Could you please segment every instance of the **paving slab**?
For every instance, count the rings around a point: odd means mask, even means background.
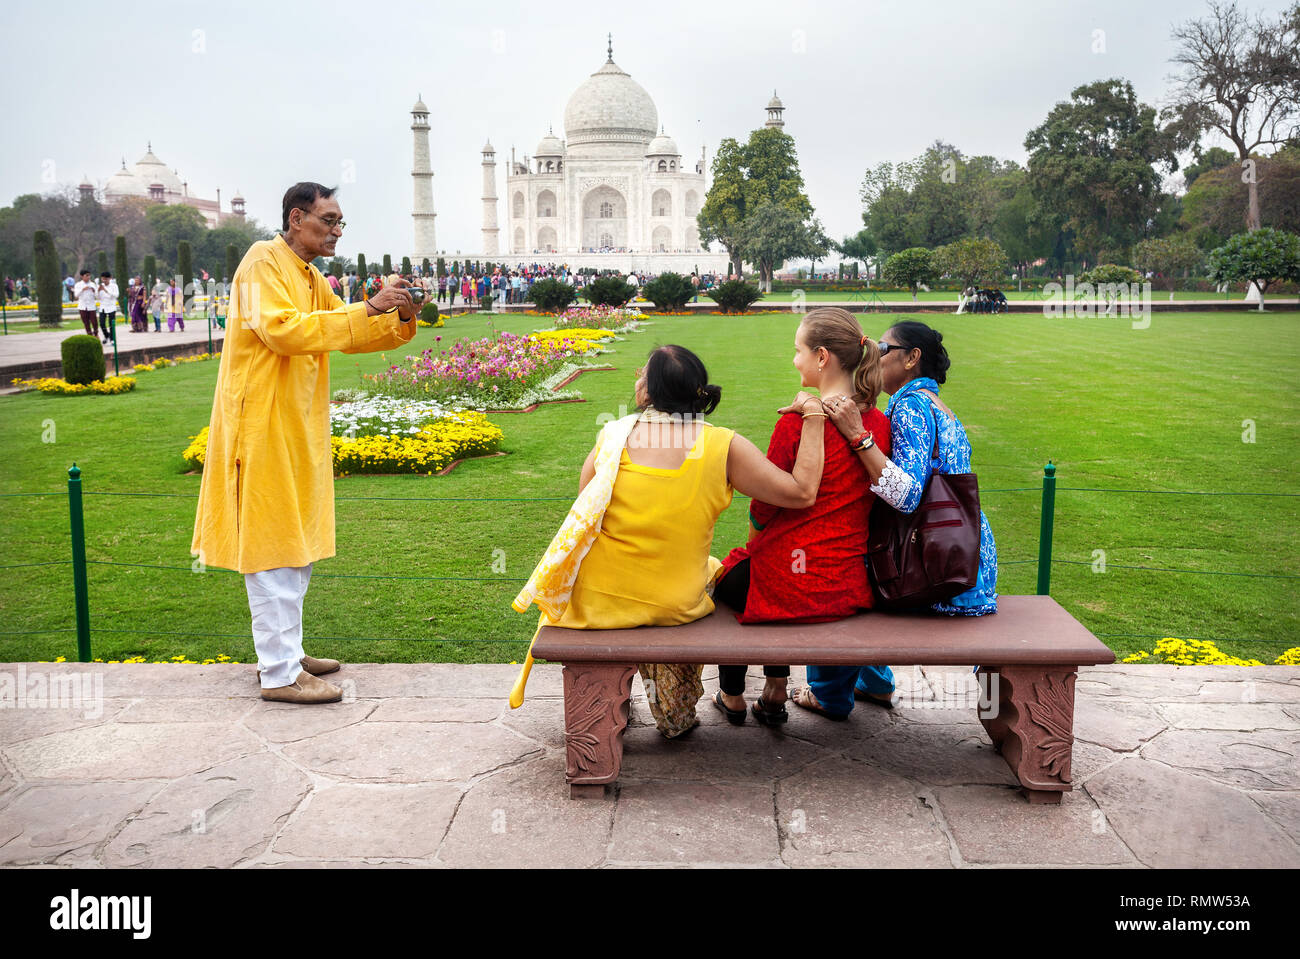
[[[357,724],[289,744],[283,755],[317,773],[352,780],[411,782],[467,780],[540,752],[537,744],[506,729],[489,724],[459,723],[372,722]]]
[[[1282,828],[1295,843],[1300,844],[1300,791],[1288,792],[1249,792],[1248,794],[1278,826]]]
[[[423,859],[436,853],[463,793],[459,787],[441,783],[405,785],[391,784],[349,784],[318,789],[275,841],[272,852],[310,859],[337,857],[343,859]]]
[[[938,825],[932,808],[918,790],[917,785],[889,772],[838,756],[823,759],[778,782],[776,789],[778,816],[783,847],[782,859],[788,866],[876,868],[952,868],[950,844]]]
[[[103,855],[104,865],[113,866],[229,868],[264,853],[279,829],[310,791],[310,779],[281,758],[263,753],[234,760],[176,780],[156,795],[109,843]]]
[[[104,843],[123,821],[144,807],[150,798],[166,786],[166,781],[109,782],[89,784],[41,784],[28,787],[11,800],[0,817],[0,865],[50,863],[69,852],[94,848]]]
[[[1268,730],[1251,731],[1185,730],[1167,730],[1146,745],[1141,752],[1143,758],[1194,771],[1224,784],[1250,789],[1269,790],[1300,790],[1300,742],[1293,732]]]
[[[507,702],[490,699],[397,698],[380,700],[368,718],[374,722],[490,722],[502,716],[508,709]],[[542,704],[550,705],[550,701],[540,700]]]
[[[1076,739],[1116,750],[1128,752],[1134,750],[1169,726],[1169,722],[1150,704],[1113,700],[1098,700],[1079,698],[1076,690],[1076,702],[1074,716],[1074,735]]]
[[[1283,706],[1273,703],[1172,703],[1160,705],[1157,710],[1173,727],[1187,729],[1226,730],[1246,730],[1267,729],[1300,730],[1300,721],[1286,713]]]
[[[372,700],[318,704],[305,708],[295,704],[265,701],[259,699],[242,718],[244,727],[271,742],[282,743],[306,739],[361,722],[376,709],[377,704]]]
[[[356,681],[356,695],[360,698],[427,697],[460,698],[485,698],[506,702],[519,674],[520,666],[505,664],[358,664],[346,663],[338,676]],[[532,668],[526,690],[526,698],[554,698],[563,696],[562,667],[557,664],[537,664]]]
[[[110,722],[131,704],[129,700],[105,700],[101,703],[75,708],[45,708],[33,707],[0,709],[0,746],[11,744],[57,732],[94,726]]]
[[[255,708],[260,701],[248,696],[224,698],[199,698],[185,697],[172,699],[142,698],[130,701],[123,710],[114,717],[115,721],[123,723],[160,722],[235,722]],[[257,686],[250,691],[255,695]]]
[[[1130,757],[1093,777],[1084,788],[1101,809],[1109,826],[1144,865],[1156,868],[1300,868],[1300,849],[1248,796],[1235,789],[1140,757]]]
[[[612,862],[707,865],[714,864],[778,865],[781,845],[773,813],[774,806],[771,782],[751,784],[659,782],[626,784],[621,788],[607,857]]]
[[[1082,791],[1065,792],[1059,805],[1033,804],[1016,795],[1014,788],[979,785],[963,785],[940,788],[937,792],[938,802],[963,859],[968,863],[1006,865],[1056,864],[1065,865],[1111,865],[1130,864],[1136,861],[1107,825],[1105,818],[1092,798]]]
[[[1263,703],[1300,704],[1300,684],[1263,680],[1251,680],[1252,670],[1239,680],[1211,681],[1203,683],[1199,692],[1199,702],[1241,703],[1257,702]]]
[[[752,786],[764,784],[795,771],[827,753],[822,747],[781,735],[779,728],[771,729],[750,724],[738,727],[724,724],[702,725],[684,737],[668,740],[652,727],[630,729],[626,732],[621,782],[634,780],[736,782]]]
[[[899,724],[845,750],[847,756],[914,781],[936,785],[975,783],[1015,785],[1017,781],[1003,758],[996,751],[982,725],[966,723],[957,725],[921,724]]]
[[[464,796],[437,859],[450,866],[481,868],[585,868],[599,865],[604,861],[614,818],[615,801],[611,798],[570,800],[564,780],[564,760],[561,753],[530,761],[480,780]]]
[[[55,733],[4,747],[4,754],[24,780],[58,779],[105,780],[174,779],[241,755],[263,750],[265,745],[250,733],[228,723],[161,722],[157,723],[111,723]]]

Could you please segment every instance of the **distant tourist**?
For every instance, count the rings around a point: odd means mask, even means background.
[[[178,324],[180,331],[184,332],[184,296],[177,287],[175,279],[169,281],[168,287],[164,295],[164,307],[166,311],[169,332],[175,332]]]
[[[108,271],[104,271],[101,275],[97,288],[98,313],[101,334],[105,343],[112,343],[115,337],[116,314],[118,305],[119,288]]]
[[[97,335],[96,314],[97,292],[96,286],[91,279],[91,270],[83,269],[80,273],[80,278],[74,289],[80,315],[86,334],[91,335]]]
[[[148,323],[146,313],[146,293],[141,278],[133,277],[128,288],[128,314],[130,321],[130,332],[148,332]]]
[[[161,332],[161,320],[167,287],[160,279],[155,281],[154,288],[150,291],[149,310],[153,319],[155,332]]]

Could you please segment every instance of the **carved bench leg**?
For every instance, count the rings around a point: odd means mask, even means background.
[[[565,710],[566,780],[570,785],[571,798],[604,795],[604,784],[615,782],[620,771],[623,748],[623,734],[628,722],[631,679],[637,668],[631,664],[581,664],[564,664],[563,675]]]
[[[997,748],[1019,781],[1030,803],[1059,803],[1062,793],[1071,790],[1070,780],[1073,737],[1074,690],[1077,666],[999,666],[981,667],[980,673],[992,700],[992,708],[980,711],[980,719]]]

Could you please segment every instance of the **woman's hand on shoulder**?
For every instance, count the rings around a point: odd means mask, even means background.
[[[824,404],[832,422],[845,438],[851,440],[856,439],[864,431],[862,414],[853,398],[840,395],[827,398]]]

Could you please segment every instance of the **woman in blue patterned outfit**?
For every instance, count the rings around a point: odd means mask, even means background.
[[[871,480],[871,491],[891,507],[908,514],[917,508],[932,471],[949,474],[970,472],[971,448],[963,425],[938,397],[939,385],[945,381],[950,362],[940,334],[921,322],[904,321],[892,326],[879,342],[884,391],[892,395],[886,411],[891,421],[892,453],[888,458],[869,441],[857,448]],[[855,698],[892,709],[893,675],[888,666],[824,667],[807,667],[809,686],[791,692],[791,702],[833,718],[846,718]],[[940,614],[976,616],[996,612],[997,549],[987,520],[981,510],[980,562],[976,586],[946,602],[934,603],[932,608]],[[855,445],[864,432],[861,411],[849,397],[835,396],[824,399],[824,407],[839,430]]]

